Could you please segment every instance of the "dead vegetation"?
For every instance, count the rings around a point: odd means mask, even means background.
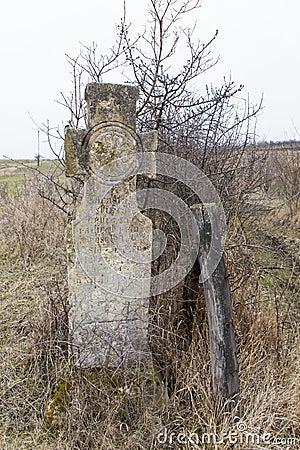
[[[109,377],[98,371],[80,371],[69,364],[67,348],[67,279],[64,235],[65,215],[52,204],[40,197],[41,179],[15,193],[3,192],[0,200],[1,280],[1,364],[0,368],[1,428],[0,449],[119,449],[191,448],[175,441],[164,443],[165,435],[158,435],[167,429],[169,440],[184,430],[188,433],[216,433],[220,436],[236,426],[217,404],[211,393],[208,335],[203,305],[199,302],[194,312],[192,342],[182,351],[172,355],[173,344],[166,334],[164,347],[177,377],[172,393],[167,401],[151,400],[133,389],[120,389],[120,380],[114,375]],[[299,243],[296,226],[289,227],[289,238],[284,234],[287,211],[278,218],[273,214],[256,217],[257,229],[236,226],[231,228],[226,256],[232,290],[240,369],[242,422],[247,425],[247,431],[262,436],[265,432],[279,438],[294,438],[299,437],[299,295]],[[249,448],[246,444],[239,443],[234,448]],[[209,444],[195,448],[220,448]],[[221,448],[232,448],[225,441]],[[251,448],[260,448],[256,443]],[[281,447],[269,445],[271,449]]]
[[[298,192],[285,185],[285,160],[274,166],[280,175],[266,180],[265,155],[248,150],[254,135],[251,120],[259,108],[251,108],[247,102],[236,103],[241,89],[230,80],[219,88],[205,86],[200,93],[192,88],[200,76],[214,64],[209,44],[193,43],[193,32],[185,28],[179,33],[178,22],[182,15],[198,10],[200,1],[151,0],[150,32],[133,41],[129,40],[129,27],[122,21],[117,44],[108,57],[99,56],[97,46],[85,47],[82,54],[70,60],[74,77],[74,90],[61,99],[70,112],[72,126],[77,127],[85,120],[85,104],[82,98],[83,85],[88,81],[102,81],[102,75],[116,67],[131,71],[133,83],[141,88],[138,119],[138,130],[156,129],[159,134],[159,151],[168,152],[188,159],[204,171],[215,184],[226,209],[229,227],[226,256],[233,301],[241,386],[241,420],[248,432],[263,436],[266,432],[279,439],[299,438],[299,390],[300,380],[299,351],[299,214]],[[65,228],[68,213],[72,212],[77,191],[50,177],[37,176],[34,182],[25,183],[24,188],[13,190],[2,187],[0,201],[1,346],[0,351],[1,449],[138,450],[189,448],[259,449],[264,445],[246,442],[196,445],[180,444],[176,439],[179,433],[215,433],[219,435],[237,430],[237,426],[211,394],[209,348],[205,310],[201,298],[193,298],[193,310],[182,309],[182,296],[188,300],[184,285],[162,298],[162,337],[159,350],[172,374],[172,386],[167,402],[155,397],[151,402],[144,391],[135,391],[134,379],[128,388],[116,374],[104,374],[100,371],[81,371],[73,367],[68,358],[67,283]],[[185,36],[189,54],[187,60],[177,72],[171,62],[181,35]],[[195,199],[177,183],[176,193],[193,205]],[[174,181],[158,178],[157,182],[163,189]],[[290,181],[299,180],[287,166]],[[281,448],[280,444],[268,443],[266,449]],[[184,337],[187,326],[191,327],[187,340],[173,337]],[[157,216],[156,225],[163,225],[164,217]]]

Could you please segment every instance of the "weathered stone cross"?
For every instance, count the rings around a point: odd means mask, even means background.
[[[94,83],[87,85],[86,96],[88,115],[88,130],[66,129],[65,139],[66,170],[67,176],[80,175],[84,178],[84,186],[76,209],[75,216],[69,225],[67,233],[68,256],[69,298],[70,311],[69,316],[72,346],[76,364],[85,367],[117,367],[124,364],[135,364],[146,358],[149,353],[147,342],[148,302],[150,291],[152,232],[151,220],[139,212],[135,195],[136,187],[136,174],[138,170],[138,153],[142,151],[155,151],[157,143],[156,132],[136,134],[136,102],[138,98],[138,89],[131,86]],[[132,281],[138,278],[143,279],[139,290]],[[133,254],[127,251],[129,247],[134,249]],[[143,254],[142,258],[131,256]]]

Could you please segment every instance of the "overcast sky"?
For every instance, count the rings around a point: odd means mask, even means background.
[[[4,2],[1,9],[0,54],[2,69],[0,74],[1,124],[1,143],[0,158],[4,155],[14,158],[33,158],[37,150],[37,129],[30,116],[38,123],[49,121],[52,125],[65,124],[68,118],[64,109],[55,102],[61,91],[68,91],[71,85],[70,70],[65,58],[65,53],[76,56],[80,48],[80,42],[88,44],[95,40],[105,51],[113,41],[115,27],[122,15],[122,0],[84,0],[52,0],[48,2],[33,0]],[[300,4],[298,0],[203,0],[201,9],[191,16],[191,20],[198,20],[199,39],[206,41],[218,28],[219,34],[212,48],[214,55],[220,57],[220,61],[210,73],[212,82],[222,81],[223,76],[230,76],[238,84],[243,84],[245,97],[249,94],[251,100],[257,103],[263,93],[264,107],[259,119],[257,130],[259,140],[273,140],[300,139],[300,91],[299,87],[300,63]],[[148,0],[127,0],[127,17],[137,30],[144,23]],[[41,154],[50,157],[47,145],[41,136]]]

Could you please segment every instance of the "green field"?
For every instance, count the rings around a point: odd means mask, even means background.
[[[27,181],[33,180],[37,177],[46,177],[56,172],[63,173],[62,167],[57,160],[51,160],[46,159],[41,161],[40,166],[37,165],[37,161],[28,159],[21,160],[1,159],[0,162],[0,187],[7,187],[11,192],[25,185]]]

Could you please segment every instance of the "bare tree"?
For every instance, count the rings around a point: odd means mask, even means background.
[[[208,174],[213,181],[217,181],[219,191],[224,201],[228,203],[228,211],[234,211],[237,207],[241,208],[247,193],[258,187],[259,174],[253,170],[258,157],[248,146],[254,139],[254,124],[253,120],[261,106],[252,107],[248,100],[238,98],[243,87],[226,78],[220,88],[201,83],[201,77],[218,62],[213,58],[211,48],[218,32],[205,44],[194,38],[197,33],[196,21],[193,28],[180,26],[184,18],[194,14],[200,9],[200,0],[150,0],[149,21],[143,34],[131,37],[131,27],[127,23],[125,2],[123,18],[117,29],[116,45],[112,47],[108,54],[103,55],[95,42],[90,46],[85,46],[77,57],[67,56],[72,72],[73,84],[72,91],[68,94],[61,93],[60,103],[66,107],[70,114],[70,125],[76,128],[85,125],[86,111],[83,96],[83,87],[86,83],[103,81],[117,70],[122,71],[124,80],[139,87],[140,95],[137,112],[138,131],[157,130],[159,139],[159,151],[170,152],[188,159]]]
[[[284,199],[289,211],[291,217],[295,216],[299,209],[300,199],[300,179],[299,175],[300,167],[300,155],[298,150],[284,150],[280,151],[276,150],[270,150],[268,157],[268,164],[270,183],[272,188],[279,197]]]
[[[217,31],[206,44],[194,38],[197,33],[196,22],[193,28],[180,26],[185,18],[196,14],[200,7],[200,0],[150,0],[149,21],[143,34],[132,37],[131,28],[127,23],[125,3],[123,19],[117,29],[116,44],[107,55],[103,55],[96,44],[85,46],[77,57],[67,57],[72,69],[73,86],[70,94],[62,93],[60,103],[68,109],[70,116],[69,124],[74,127],[85,127],[86,111],[83,96],[83,86],[88,82],[102,82],[116,70],[122,71],[124,81],[136,85],[140,91],[137,112],[138,131],[158,130],[159,151],[171,153],[189,160],[206,173],[215,184],[225,205],[229,220],[244,216],[249,217],[253,204],[248,197],[260,186],[257,164],[259,158],[249,145],[254,140],[255,124],[252,120],[261,106],[252,107],[248,100],[239,99],[243,87],[226,78],[220,88],[201,83],[201,77],[218,62],[212,55],[212,45],[217,36]],[[203,299],[197,283],[199,269],[196,265],[185,281],[169,292],[151,300],[150,310],[153,318],[151,344],[154,352],[168,373],[165,377],[174,381],[175,366],[180,361],[191,341],[195,312],[204,310],[199,305]],[[166,214],[154,210],[149,212],[155,228],[160,228],[168,237],[166,251],[152,266],[153,275],[164,271],[176,258],[180,244],[180,235],[177,224]],[[168,189],[186,201],[189,206],[200,201],[186,186],[167,177],[158,176],[155,180],[139,179],[140,185]]]

